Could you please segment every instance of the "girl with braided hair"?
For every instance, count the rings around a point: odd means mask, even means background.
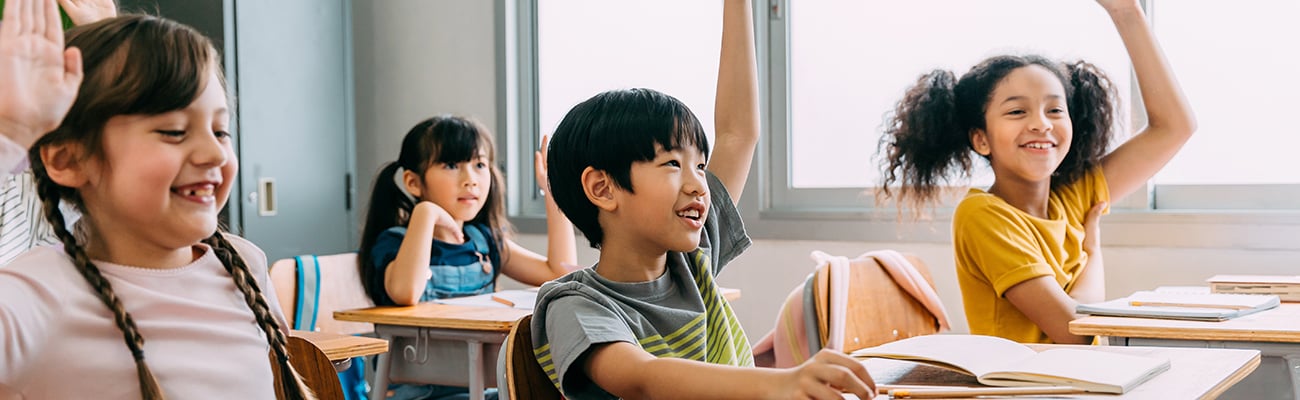
[[[265,255],[250,242],[218,230],[218,214],[227,200],[238,169],[229,133],[230,107],[218,56],[210,40],[190,27],[150,16],[124,15],[69,30],[66,45],[78,49],[84,61],[84,79],[61,124],[35,142],[29,153],[44,212],[63,248],[39,247],[21,255],[0,272],[0,398],[8,391],[25,398],[205,398],[274,399],[277,390],[271,362],[278,363],[280,388],[290,399],[313,398],[287,360],[285,322],[268,279]],[[5,12],[30,18],[5,18],[3,41],[33,33],[53,55],[63,51],[61,32],[47,27],[58,24],[53,0],[8,0]],[[71,230],[66,227],[60,203],[77,208],[83,216]],[[58,57],[79,73],[75,57]],[[21,56],[0,61],[25,61]]]
[[[987,190],[971,189],[954,211],[952,223],[954,250],[964,305],[972,333],[998,336],[1021,342],[1088,343],[1092,338],[1070,334],[1067,323],[1076,318],[1075,304],[1104,301],[1104,269],[1101,256],[1099,218],[1109,202],[1137,191],[1176,154],[1197,128],[1195,118],[1157,42],[1138,0],[1096,0],[1110,17],[1129,53],[1149,125],[1110,152],[1116,97],[1111,83],[1101,71],[1087,62],[1062,63],[1033,56],[997,56],[981,62],[959,78],[949,71],[937,70],[922,76],[900,101],[881,141],[885,174],[880,186],[884,194],[918,210],[940,198],[947,179],[971,175],[974,153],[990,163],[995,181]]]

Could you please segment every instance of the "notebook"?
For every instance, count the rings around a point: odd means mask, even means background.
[[[1216,275],[1207,280],[1211,286],[1211,291],[1217,293],[1250,294],[1270,294],[1279,296],[1280,300],[1286,302],[1300,302],[1300,276],[1276,275]]]
[[[1091,315],[1215,321],[1222,321],[1247,315],[1274,308],[1281,304],[1278,296],[1266,295],[1224,294],[1220,293],[1198,294],[1139,291],[1127,297],[1099,303],[1077,305],[1076,312]]]
[[[851,354],[855,358],[886,358],[924,363],[974,376],[982,384],[993,386],[1073,386],[1090,392],[1122,394],[1170,368],[1169,360],[1165,359],[1121,354],[1078,348],[1061,348],[1037,352],[1024,345],[1005,339],[991,336],[956,334],[940,334],[919,336],[856,351]]]

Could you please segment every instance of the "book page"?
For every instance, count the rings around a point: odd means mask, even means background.
[[[1084,349],[1050,349],[1013,365],[981,376],[980,383],[997,386],[1024,386],[1061,385],[1078,387],[1093,392],[1122,394],[1160,373],[1169,369],[1169,361],[1165,359],[1113,353]]]
[[[497,292],[470,296],[434,300],[435,303],[452,305],[497,308],[512,308],[531,310],[535,304],[537,292],[534,290],[506,290]]]
[[[1021,344],[1002,338],[990,336],[954,334],[934,334],[914,337],[852,352],[854,358],[868,358],[873,357],[917,361],[948,368],[973,375],[977,377],[1034,356],[1036,352]]]

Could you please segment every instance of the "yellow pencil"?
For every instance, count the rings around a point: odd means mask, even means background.
[[[493,301],[506,305],[510,307],[514,307],[515,306],[514,302],[505,298],[494,295],[492,295],[491,298]]]
[[[1043,387],[1013,387],[1009,388],[993,387],[988,388],[964,387],[934,387],[927,389],[893,389],[888,392],[892,399],[927,399],[950,398],[963,398],[983,396],[1047,395],[1068,394],[1075,394],[1086,393],[1083,389],[1066,386],[1047,386]]]

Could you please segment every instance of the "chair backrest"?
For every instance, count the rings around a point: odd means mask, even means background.
[[[828,322],[833,318],[843,318],[845,333],[841,349],[848,352],[911,337],[938,333],[938,319],[921,303],[902,288],[875,258],[850,259],[847,309],[844,316],[832,316],[828,299],[831,298],[830,265],[821,265],[812,277],[817,319],[819,343],[825,344],[830,340]],[[914,255],[905,254],[905,258],[922,274],[930,287],[934,287],[933,279],[924,263]]]
[[[504,369],[504,379],[497,379],[504,399],[515,400],[557,400],[563,398],[537,360],[533,351],[533,347],[531,331],[531,314],[518,320],[506,338],[503,349]]]
[[[294,329],[311,330],[343,334],[356,334],[374,332],[373,324],[367,323],[336,321],[333,317],[333,311],[371,307],[375,305],[365,291],[360,276],[356,253],[342,253],[333,255],[317,256],[309,255],[279,260],[272,264],[269,274],[276,289],[278,301],[291,325],[300,317],[296,310],[303,309],[302,321],[314,321],[314,326],[293,326]]]
[[[318,400],[341,400],[345,398],[335,367],[325,354],[314,344],[302,338],[294,336],[288,336],[286,345],[290,358],[290,362],[294,368],[302,377],[306,386],[312,390]],[[275,375],[277,399],[286,399],[280,384],[279,363],[274,360],[271,354],[273,371]]]

